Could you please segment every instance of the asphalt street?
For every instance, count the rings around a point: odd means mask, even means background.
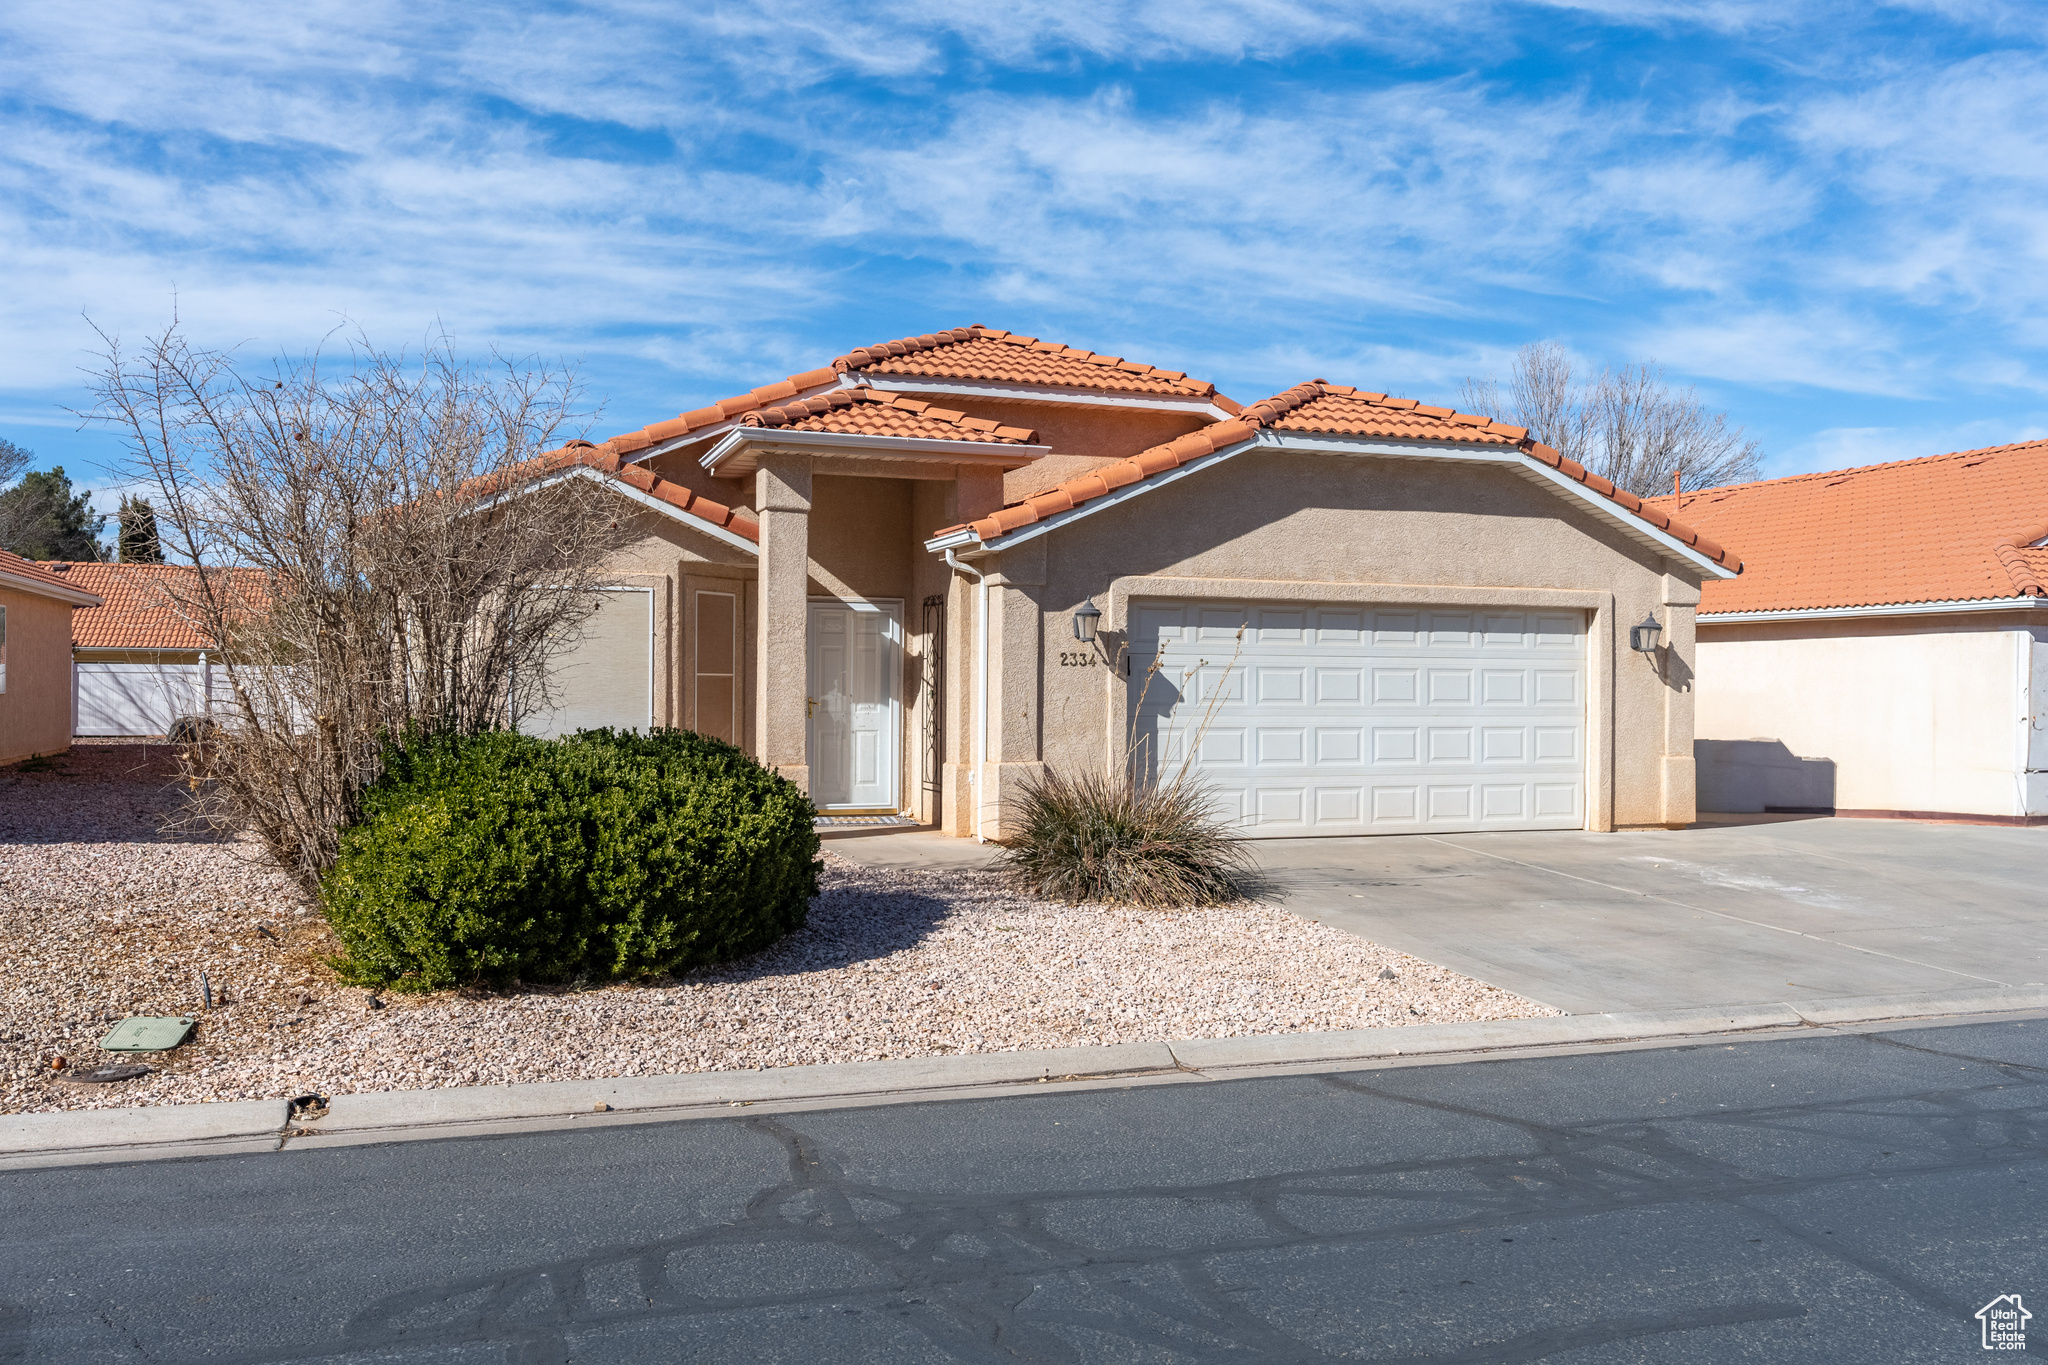
[[[1977,1310],[2002,1294],[2047,1304],[2048,1019],[1262,1079],[1109,1089],[504,1136],[323,1149],[309,1138],[268,1154],[0,1174],[0,1362],[452,1362],[1217,1361],[1950,1361],[1981,1356]]]

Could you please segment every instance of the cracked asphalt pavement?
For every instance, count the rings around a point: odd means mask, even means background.
[[[327,1149],[308,1139],[271,1154],[0,1174],[0,1362],[354,1362],[564,1365],[568,1362],[1613,1361],[1951,1360],[1980,1351],[1975,1311],[2003,1293],[2048,1304],[2043,1148],[2048,1126],[2048,1020],[2031,1020],[1261,1079],[1138,1087]]]

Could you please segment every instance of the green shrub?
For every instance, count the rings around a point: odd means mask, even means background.
[[[1155,784],[1138,777],[1072,776],[1050,770],[1026,782],[1004,811],[1005,848],[998,861],[1013,883],[1032,894],[1071,903],[1087,901],[1162,907],[1214,904],[1242,897],[1255,867],[1242,839],[1213,815],[1213,794],[1190,778]]]
[[[342,833],[338,862],[323,879],[323,909],[346,950],[334,966],[351,983],[425,991],[460,985],[619,979],[674,972],[755,952],[804,924],[821,868],[813,807],[796,787],[723,742],[679,730],[642,735],[596,730],[553,741],[507,733],[427,739],[392,749],[384,775],[365,792],[360,819]]]

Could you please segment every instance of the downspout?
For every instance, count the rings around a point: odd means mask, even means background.
[[[977,628],[978,634],[977,653],[978,665],[977,740],[974,770],[969,781],[975,785],[974,836],[978,844],[987,842],[982,833],[983,794],[978,781],[987,765],[988,725],[989,591],[985,576],[982,572],[960,561],[952,548],[945,550],[945,561],[952,570],[971,576],[978,590]]]

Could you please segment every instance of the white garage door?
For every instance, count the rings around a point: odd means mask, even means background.
[[[652,727],[652,622],[653,594],[646,588],[600,589],[598,610],[581,625],[575,645],[553,660],[546,708],[522,722],[520,730],[550,739],[600,727],[646,730]]]
[[[1171,776],[1192,746],[1191,768],[1216,791],[1225,811],[1256,837],[1579,828],[1585,826],[1585,643],[1583,615],[1440,608],[1345,608],[1138,601],[1132,604],[1134,736]],[[1144,665],[1156,656],[1162,663],[1147,684]]]

